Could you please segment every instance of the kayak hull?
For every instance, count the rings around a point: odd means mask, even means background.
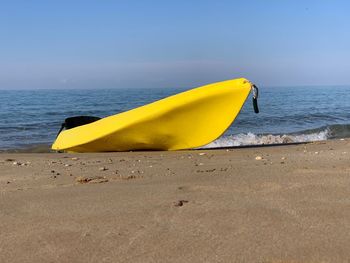
[[[104,118],[92,123],[62,131],[52,146],[53,150],[76,152],[96,152],[142,150],[176,150],[200,147],[207,144],[221,136],[236,118],[251,90],[251,83],[247,80],[242,78],[210,84],[174,95],[166,98],[128,111]]]

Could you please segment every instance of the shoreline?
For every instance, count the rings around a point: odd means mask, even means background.
[[[255,134],[251,132],[246,133],[228,134],[224,134],[212,142],[196,149],[219,149],[247,147],[259,147],[267,145],[277,146],[282,145],[290,145],[302,143],[307,143],[319,141],[323,141],[343,139],[350,139],[350,124],[342,123],[344,124],[333,124],[322,126],[317,128],[313,128],[297,131],[282,133],[267,133]],[[54,152],[51,148],[54,138],[48,142],[24,144],[13,144],[9,146],[8,142],[5,142],[8,148],[0,148],[0,153],[12,152],[17,153],[27,152],[42,153]],[[0,139],[0,145],[1,143],[1,137]]]
[[[140,152],[80,153],[0,153],[0,187],[1,191],[0,214],[0,261],[21,262],[110,262],[121,261],[144,262],[201,262],[205,261],[284,262],[342,262],[350,258],[348,230],[350,226],[350,139],[331,140],[289,145],[211,149],[163,152],[158,151]]]
[[[331,141],[342,140],[350,140],[350,138],[333,138],[331,139],[314,141],[292,142],[288,142],[284,143],[252,144],[233,146],[221,146],[217,147],[213,146],[209,147],[205,147],[205,146],[197,148],[181,150],[176,151],[196,151],[205,150],[203,151],[210,150],[225,150],[247,148],[273,147],[285,146],[289,146],[305,144]],[[50,153],[59,153],[51,149],[51,144],[37,144],[39,145],[33,144],[35,145],[31,145],[19,148],[0,149],[0,154],[12,153],[16,154],[17,153],[41,153],[45,154]],[[148,150],[150,151],[140,150],[133,151],[124,151],[127,152],[166,152],[168,151]],[[108,152],[111,153],[117,153],[115,152]]]

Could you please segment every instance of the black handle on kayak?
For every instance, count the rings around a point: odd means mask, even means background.
[[[255,113],[259,113],[258,102],[257,103],[258,97],[258,93],[259,95],[258,89],[253,83],[252,87],[253,95],[253,105],[254,111]]]
[[[253,103],[254,111],[255,113],[259,113],[259,110],[257,100],[256,98],[253,98]]]

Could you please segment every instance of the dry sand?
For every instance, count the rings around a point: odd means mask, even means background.
[[[350,140],[335,140],[324,142],[287,146],[198,151],[79,154],[0,154],[0,262],[350,262]]]

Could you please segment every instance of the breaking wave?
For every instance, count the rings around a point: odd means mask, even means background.
[[[315,129],[302,131],[294,133],[284,134],[263,134],[259,135],[251,133],[231,135],[224,136],[201,148],[210,148],[233,147],[255,145],[283,144],[294,143],[298,143],[318,141],[329,140],[327,139],[345,138],[350,137],[350,124],[342,125],[338,124],[336,125],[332,125]]]

